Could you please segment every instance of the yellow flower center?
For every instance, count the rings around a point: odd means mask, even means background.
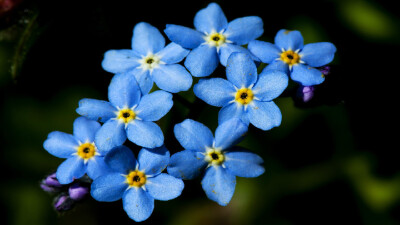
[[[129,123],[130,121],[135,119],[136,117],[136,115],[134,111],[130,109],[121,109],[118,113],[117,119],[121,120],[125,123]]]
[[[161,62],[160,57],[154,54],[148,54],[148,55],[144,57],[139,61],[141,64],[140,68],[147,70],[151,70],[159,66],[160,62]]]
[[[146,177],[144,173],[140,171],[136,170],[135,171],[131,171],[126,177],[126,181],[129,185],[131,187],[139,187],[143,186],[146,182]]]
[[[253,100],[254,96],[254,95],[251,89],[245,88],[241,88],[236,92],[235,99],[238,102],[243,105],[249,104]]]
[[[209,45],[218,47],[222,45],[226,42],[226,38],[223,34],[214,32],[210,34],[205,38],[207,42]]]
[[[298,64],[300,62],[300,58],[299,54],[291,50],[287,50],[287,51],[282,52],[280,56],[280,59],[284,62],[291,66],[292,65]]]
[[[206,152],[205,159],[206,161],[213,165],[219,165],[223,163],[225,159],[224,155],[220,149],[212,148],[208,148]]]
[[[77,155],[83,159],[87,161],[89,159],[93,157],[96,153],[96,148],[94,144],[90,143],[84,143],[80,145],[77,150]]]

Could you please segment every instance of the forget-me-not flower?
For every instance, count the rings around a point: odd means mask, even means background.
[[[172,94],[161,90],[150,93],[142,96],[140,89],[134,77],[127,73],[115,75],[112,80],[109,86],[108,93],[109,102],[100,100],[90,99],[83,99],[79,102],[79,106],[76,110],[78,114],[82,115],[94,120],[97,120],[104,123],[97,133],[95,137],[96,144],[102,149],[111,149],[124,143],[127,137],[132,142],[140,146],[148,148],[153,148],[161,146],[165,140],[161,129],[157,124],[153,122],[158,120],[168,113],[173,104],[172,98]]]
[[[244,52],[251,54],[249,51],[241,46],[247,44],[251,41],[257,38],[263,34],[263,23],[261,18],[256,16],[249,16],[236,19],[228,23],[227,19],[219,5],[215,3],[210,3],[207,7],[196,13],[194,20],[194,26],[196,30],[178,25],[168,24],[164,31],[170,40],[180,45],[185,48],[192,50],[186,58],[184,64],[194,77],[204,77],[210,75],[216,68],[220,62],[225,66],[228,58],[232,52]]]
[[[243,135],[247,132],[248,127],[240,119],[232,119],[218,126],[215,132],[215,138],[210,130],[204,125],[198,122],[186,118],[182,123],[175,125],[174,132],[177,139],[185,150],[172,155],[170,162],[167,168],[168,173],[178,178],[187,179],[193,179],[203,173],[201,184],[208,198],[223,206],[227,205],[230,201],[233,195],[236,184],[236,176],[243,177],[256,177],[264,173],[264,169],[262,165],[263,161],[261,157],[242,148],[233,146],[241,140]]]
[[[105,160],[106,163],[114,172],[99,177],[92,182],[91,189],[91,194],[93,198],[99,201],[108,202],[116,201],[122,198],[123,207],[130,218],[138,222],[145,220],[150,216],[154,208],[154,200],[161,200],[165,201],[173,199],[179,196],[184,188],[184,184],[182,180],[162,172],[168,164],[170,157],[169,151],[164,146],[154,149],[147,149],[143,148],[139,153],[137,161],[131,150],[124,146],[119,146],[110,151]]]
[[[286,74],[280,71],[268,71],[264,70],[258,77],[257,72],[257,68],[251,57],[243,53],[233,53],[228,60],[226,71],[227,80],[220,78],[201,79],[194,87],[194,91],[195,95],[207,103],[222,108],[219,112],[218,119],[220,124],[232,118],[240,118],[243,122],[247,124],[251,123],[256,127],[263,130],[267,130],[280,125],[282,117],[281,113],[278,107],[272,100],[280,95],[284,91],[288,84],[288,79]]]
[[[290,75],[291,79],[302,84],[304,86],[311,86],[321,84],[325,79],[325,75],[319,70],[313,67],[320,67],[329,63],[333,60],[336,48],[332,43],[328,42],[311,43],[309,44],[303,45],[303,37],[299,31],[293,31],[282,29],[277,34],[275,37],[275,44],[256,40],[249,42],[248,49],[264,63],[270,63],[265,69],[276,70],[282,71]]]
[[[153,86],[153,80],[160,89],[174,93],[188,90],[192,84],[192,78],[188,71],[181,65],[177,64],[185,58],[189,51],[174,43],[171,43],[165,46],[165,39],[158,29],[145,22],[141,22],[136,25],[133,31],[132,44],[132,49],[116,50],[108,50],[105,54],[102,66],[106,71],[114,73],[127,73],[133,75],[137,80],[143,94],[147,94]]]
[[[48,136],[43,145],[44,149],[54,156],[67,159],[58,167],[56,174],[59,183],[64,184],[69,184],[75,179],[79,179],[86,173],[90,178],[94,179],[103,174],[109,172],[109,168],[104,162],[104,156],[106,155],[107,151],[98,148],[95,141],[95,135],[102,125],[96,121],[90,120],[84,117],[80,117],[75,120],[73,126],[73,135],[58,131],[51,132]]]

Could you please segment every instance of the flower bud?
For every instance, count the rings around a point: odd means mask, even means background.
[[[315,88],[312,86],[300,86],[297,93],[298,97],[304,102],[308,102],[309,101],[313,98],[314,94],[314,92]]]
[[[42,182],[46,185],[50,187],[60,187],[62,186],[59,182],[56,177],[56,174],[54,173],[46,177],[44,181]]]
[[[40,186],[42,189],[43,190],[46,192],[53,193],[59,192],[59,188],[47,186],[46,184],[42,182],[40,185]]]
[[[331,67],[329,66],[323,66],[319,68],[319,69],[323,75],[327,76],[329,73],[330,75]]]
[[[88,195],[89,191],[89,187],[84,186],[80,183],[74,183],[69,187],[68,191],[70,198],[76,201],[78,201],[82,199]]]
[[[71,209],[74,203],[75,203],[73,199],[66,195],[61,195],[57,197],[54,204],[54,208],[59,212],[67,211]]]

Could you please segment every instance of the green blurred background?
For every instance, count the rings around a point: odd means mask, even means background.
[[[265,161],[266,173],[258,178],[248,179],[238,178],[235,195],[229,205],[222,207],[207,199],[200,185],[200,180],[187,181],[182,196],[167,202],[158,201],[151,217],[141,224],[189,225],[194,224],[275,224],[280,225],[303,224],[400,224],[400,171],[397,141],[398,101],[394,79],[399,76],[398,66],[400,47],[400,26],[397,1],[357,0],[284,1],[259,1],[247,0],[242,2],[218,1],[229,21],[239,17],[254,15],[260,16],[264,22],[264,35],[259,39],[271,42],[280,28],[301,30],[306,43],[325,41],[333,42],[338,50],[332,65],[332,73],[318,90],[314,99],[306,104],[297,103],[292,97],[294,85],[276,101],[283,114],[283,121],[280,127],[264,132],[251,127],[248,136],[239,144],[262,156]],[[89,198],[67,213],[59,214],[52,209],[53,196],[42,191],[39,186],[40,180],[55,169],[63,161],[48,154],[41,146],[48,133],[55,130],[71,133],[78,101],[83,98],[107,99],[107,85],[113,75],[102,70],[101,63],[104,52],[110,49],[130,49],[132,29],[137,22],[146,21],[163,31],[165,24],[176,24],[193,27],[192,21],[196,12],[207,5],[210,1],[62,1],[32,0],[20,1],[0,0],[0,106],[1,147],[0,166],[2,176],[0,190],[1,224],[23,225],[84,224],[134,224],[123,211],[121,202],[99,203]],[[182,150],[172,134],[173,125],[189,118],[202,122],[212,129],[216,128],[218,108],[209,106],[195,99],[191,91],[176,94],[174,108],[160,123],[166,137],[166,145],[172,153]],[[191,111],[179,100],[183,98],[194,104]],[[221,65],[214,76],[225,76]]]

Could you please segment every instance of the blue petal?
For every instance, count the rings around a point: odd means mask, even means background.
[[[188,55],[184,63],[185,67],[190,71],[193,76],[198,77],[203,77],[208,76],[215,70],[219,63],[219,60],[217,52],[215,47],[212,47],[208,45],[200,45],[200,46],[192,50]]]
[[[201,43],[205,42],[204,38],[202,33],[193,29],[178,25],[168,24],[167,23],[165,31],[164,29],[164,31],[168,37],[171,41],[176,43],[184,48],[191,49],[198,47]]]
[[[184,187],[184,185],[183,181],[172,176],[164,173],[162,173],[157,176],[153,177],[147,179],[146,186],[146,188],[148,192],[154,199],[159,200],[165,201],[173,199],[179,196],[181,193]]]
[[[204,191],[209,199],[216,202],[222,206],[226,206],[230,201],[233,195],[235,188],[236,183],[236,179],[234,175],[230,173],[225,169],[220,166],[210,166],[206,171],[201,183]]]
[[[271,43],[262,41],[254,40],[255,41],[251,41],[248,45],[248,48],[252,54],[253,54],[261,60],[261,62],[266,63],[271,63],[275,60],[280,57],[281,51],[277,46]]]
[[[282,29],[276,34],[275,39],[275,43],[280,49],[291,50],[296,51],[294,50],[302,49],[304,41],[302,36],[300,32],[295,30],[293,31]]]
[[[139,60],[140,60],[140,56],[138,54],[131,50],[127,50],[123,49],[125,50],[110,50],[105,53],[104,58],[102,62],[102,66],[104,70],[105,70],[112,73],[122,73],[127,71],[140,65]]]
[[[264,160],[259,156],[255,154],[241,148],[233,148],[224,153],[225,159],[224,164],[226,167],[233,175],[241,177],[257,177],[264,173],[265,169],[262,165]]]
[[[100,129],[101,125],[97,122],[93,120],[90,120],[84,117],[79,117],[74,121],[73,128],[73,132],[74,136],[81,142],[84,143],[88,143],[94,142],[95,135],[98,130]]]
[[[119,173],[110,173],[103,176],[101,176],[94,180],[91,186],[91,194],[94,199],[98,201],[105,202],[112,202],[121,199],[125,191],[128,187],[125,176],[124,176]]]
[[[249,124],[249,120],[246,112],[245,111],[243,106],[236,103],[232,103],[230,104],[225,106],[219,111],[218,118],[218,124],[222,124],[224,122],[229,120],[233,118],[238,118],[242,120],[245,124]]]
[[[300,83],[304,86],[312,86],[320,84],[325,80],[325,76],[321,73],[321,71],[315,68],[306,65],[300,64],[298,64],[293,66],[293,70],[291,74],[291,79]]]
[[[102,156],[94,156],[93,158],[89,159],[89,161],[87,163],[87,170],[86,172],[89,177],[94,180],[100,176],[110,173],[112,171],[104,161],[104,157]]]
[[[190,51],[173,42],[172,42],[166,46],[166,47],[157,53],[157,54],[161,59],[161,61],[166,63],[167,64],[173,64],[178,63],[184,59],[189,53]]]
[[[282,116],[280,110],[277,105],[273,102],[272,101],[268,102],[262,102],[254,100],[252,105],[248,108],[248,117],[250,121],[250,123],[254,125],[256,127],[263,130],[269,130],[280,125],[281,124]]]
[[[185,150],[180,152],[173,154],[170,159],[169,164],[167,168],[168,173],[175,177],[182,179],[188,180],[193,179],[200,175],[208,164],[204,159],[204,155],[199,152],[197,152],[190,150]]]
[[[270,71],[280,71],[286,74],[289,74],[289,68],[288,64],[287,64],[280,60],[275,60],[277,61],[274,61],[266,67],[264,68],[263,72]]]
[[[83,159],[77,156],[73,156],[65,160],[58,168],[56,174],[56,176],[58,180],[61,184],[67,184],[71,183],[74,179],[78,179],[82,177],[86,172],[86,166]]]
[[[62,132],[56,131],[52,131],[48,136],[46,140],[43,145],[44,149],[48,151],[51,155],[61,158],[67,158],[71,156],[73,154],[77,152],[77,148],[79,145],[78,141],[73,135]]]
[[[126,108],[126,107],[130,108],[139,103],[141,95],[141,91],[139,86],[134,76],[128,73],[124,73],[122,74],[118,74],[113,77],[109,86],[108,91],[108,97],[111,103],[116,107],[122,108]]]
[[[194,25],[196,29],[204,33],[219,32],[227,27],[228,23],[226,18],[222,10],[218,4],[214,3],[210,3],[206,8],[202,9],[196,13],[194,20]]]
[[[159,147],[163,144],[164,140],[164,137],[161,129],[158,125],[153,122],[136,120],[133,122],[129,123],[129,124],[126,131],[127,131],[127,136],[129,140],[138,145],[147,148],[152,148]]]
[[[154,209],[154,198],[152,197],[145,191],[141,188],[131,188],[125,192],[122,199],[123,199],[123,207],[126,212],[130,218],[137,222],[140,222],[145,220],[150,217]]]
[[[219,53],[219,58],[222,65],[225,66],[227,65],[228,60],[232,53],[237,53],[235,52],[246,54],[250,56],[253,61],[259,61],[259,59],[257,58],[247,49],[238,45],[228,43],[223,46],[221,46]]]
[[[194,86],[193,90],[196,96],[204,101],[209,104],[214,106],[221,107],[227,105],[230,101],[234,100],[234,96],[236,91],[233,85],[228,81],[224,79],[220,78],[213,78],[209,79],[202,79]]]
[[[136,80],[140,88],[142,95],[148,94],[151,89],[152,89],[153,85],[153,81],[150,75],[150,74],[149,70],[145,70],[141,68],[136,68],[126,73],[130,74],[135,77]]]
[[[111,103],[106,101],[93,99],[88,99],[86,98],[79,101],[79,106],[76,110],[77,113],[90,119],[102,122],[106,122],[107,121],[111,118],[113,118],[117,115],[115,114],[117,110]]]
[[[229,22],[227,30],[223,33],[228,37],[226,38],[231,41],[238,45],[243,45],[247,44],[251,41],[259,37],[263,34],[263,22],[261,18],[256,16],[250,16],[246,17],[238,18],[230,22]]]
[[[176,138],[182,146],[185,149],[203,152],[205,151],[205,147],[212,147],[213,141],[214,140],[213,135],[209,128],[202,124],[196,121],[190,119],[186,119],[181,123],[175,125],[174,129],[174,133]]]
[[[165,45],[165,40],[164,38],[158,29],[148,23],[142,22],[136,25],[133,31],[132,44],[132,49],[138,52],[142,55],[144,56],[148,54],[149,53],[155,53],[160,51]]]
[[[223,123],[218,126],[215,132],[215,147],[217,148],[226,149],[238,143],[245,134],[247,132],[248,128],[247,124],[245,124],[238,118],[233,118]]]
[[[128,171],[133,170],[135,169],[137,165],[137,161],[133,153],[128,147],[123,146],[119,146],[114,148],[109,152],[108,152],[104,159],[105,163],[109,166],[109,168],[116,172],[124,174],[128,174]]]
[[[192,83],[192,77],[188,71],[180,64],[173,64],[171,65],[161,65],[153,71],[152,75],[154,81],[160,89],[170,92],[175,93],[182,91],[187,91],[191,87]]]
[[[300,51],[301,60],[303,61],[310,66],[315,67],[319,67],[325,65],[329,63],[333,60],[335,52],[336,52],[336,48],[332,43],[326,42],[322,42],[318,43],[313,43],[305,45],[301,52]]]
[[[144,172],[147,175],[157,175],[161,173],[167,166],[169,162],[170,156],[170,154],[168,150],[165,146],[162,146],[162,147],[151,149],[142,148],[140,151],[138,156],[139,170]]]
[[[227,66],[226,69],[226,74],[228,81],[232,82],[237,88],[248,87],[253,84],[257,81],[257,68],[254,62],[248,54],[240,53],[232,53],[228,60]]]
[[[276,98],[285,90],[288,85],[288,77],[285,73],[278,71],[264,70],[259,76],[259,78],[253,89],[252,89],[255,96],[256,97],[261,101],[270,101]]]
[[[103,155],[104,155],[113,148],[121,145],[125,142],[126,138],[125,124],[121,123],[117,120],[110,120],[104,124],[103,125],[98,131],[96,134],[95,138],[95,142],[99,152]]]
[[[159,90],[143,96],[138,106],[135,110],[136,114],[141,120],[148,121],[156,121],[160,119],[169,112],[169,111],[173,105],[172,96],[173,95],[169,93],[164,91]]]

